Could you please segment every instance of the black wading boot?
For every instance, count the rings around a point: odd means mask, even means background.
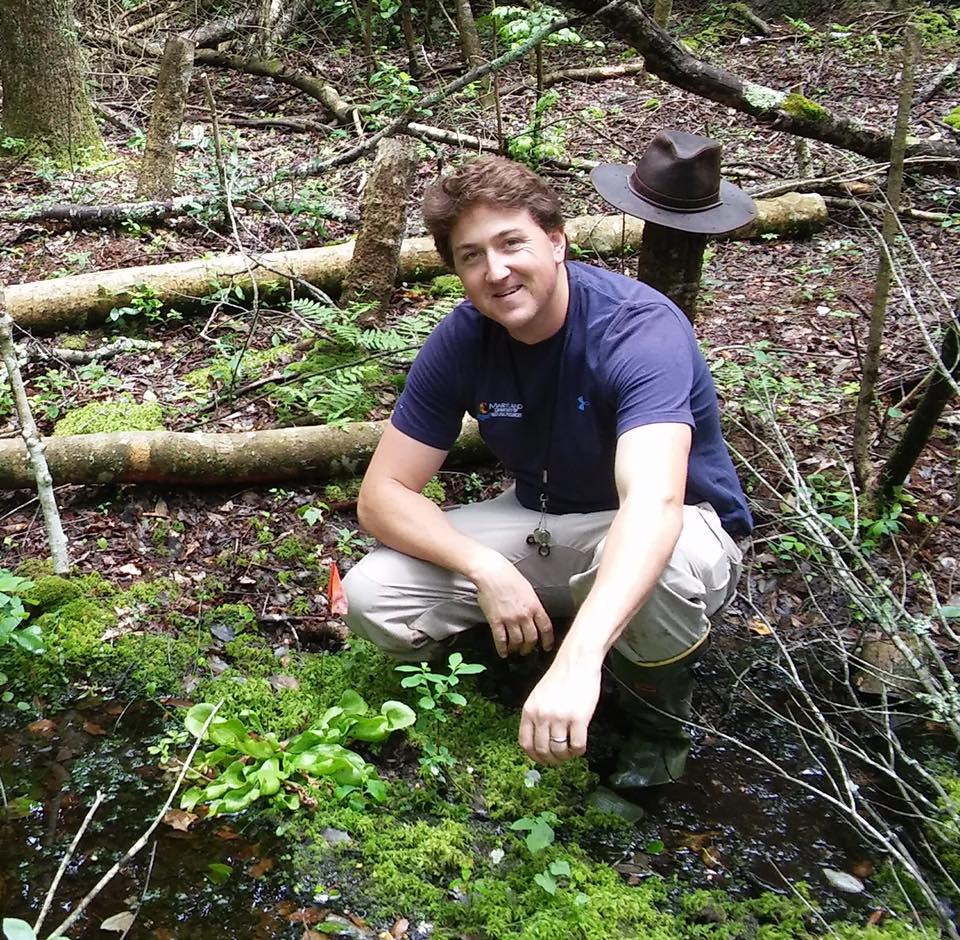
[[[691,740],[683,729],[683,721],[691,717],[694,680],[689,667],[697,657],[695,653],[667,665],[646,667],[633,663],[617,651],[612,649],[607,660],[623,711],[628,716],[630,731],[620,750],[615,770],[607,782],[613,790],[637,789],[675,782],[683,775]]]

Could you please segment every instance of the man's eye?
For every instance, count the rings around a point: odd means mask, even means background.
[[[506,246],[510,248],[515,248],[520,246],[523,244],[523,240],[520,238],[511,238],[506,240]]]
[[[476,260],[477,256],[477,252],[468,252],[461,255],[460,259],[462,263],[471,263]]]

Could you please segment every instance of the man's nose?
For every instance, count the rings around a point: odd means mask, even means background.
[[[492,250],[487,253],[486,262],[486,278],[488,281],[495,282],[501,281],[509,275],[510,271],[503,254],[495,250]]]

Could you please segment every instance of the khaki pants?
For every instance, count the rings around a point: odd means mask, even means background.
[[[343,581],[350,608],[345,621],[353,632],[370,640],[393,658],[410,661],[428,660],[443,655],[453,637],[483,622],[474,584],[461,575],[381,546],[369,554],[350,571]],[[660,666],[680,660],[700,646],[710,633],[709,618],[733,598],[740,572],[741,552],[707,503],[683,507],[683,528],[673,555],[646,604],[635,614],[615,646],[631,662],[644,666]],[[540,513],[520,506],[512,489],[491,500],[457,507],[447,512],[448,521],[459,531],[503,554],[529,580],[550,617],[571,618],[592,586],[615,511],[547,516],[544,524],[551,534],[551,552],[545,559],[525,540],[539,522]]]

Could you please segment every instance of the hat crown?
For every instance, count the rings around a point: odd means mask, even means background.
[[[629,180],[629,187],[637,196],[668,209],[684,212],[697,212],[720,205],[720,147],[717,142],[702,136],[676,130],[665,130],[658,133],[646,151],[637,162]]]

